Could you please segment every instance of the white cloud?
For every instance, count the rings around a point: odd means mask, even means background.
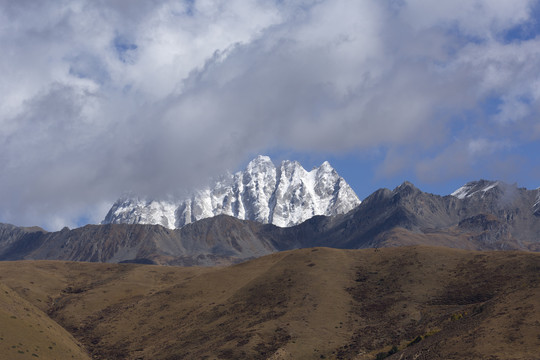
[[[466,152],[464,142],[450,139],[501,138],[510,124],[532,137],[538,110],[540,76],[536,67],[539,45],[536,39],[512,43],[501,41],[502,32],[529,20],[531,1],[377,1],[373,0],[263,1],[234,0],[158,1],[0,1],[0,69],[3,75],[0,85],[0,173],[0,221],[58,227],[60,222],[75,223],[80,217],[96,219],[95,212],[127,189],[159,197],[199,183],[208,177],[236,167],[252,154],[281,147],[289,150],[338,152],[376,148],[388,149],[380,174],[391,174],[405,170],[402,148],[413,158],[434,160],[420,162],[418,173],[426,172],[440,160],[462,157],[471,161],[485,152]],[[482,113],[481,108],[488,97],[501,99],[496,113],[474,118],[466,136],[449,130],[453,121],[466,112]],[[489,128],[489,136],[479,133]]]
[[[510,145],[503,141],[496,141],[490,140],[483,138],[478,138],[476,139],[472,139],[468,141],[467,148],[469,155],[473,157],[479,155],[488,155],[495,152],[500,149]]]
[[[402,10],[400,15],[407,23],[418,31],[434,28],[441,28],[461,31],[466,35],[483,39],[492,37],[496,33],[524,21],[528,20],[531,6],[535,2],[531,0],[516,1],[498,0],[462,0],[442,1],[420,0],[405,0]]]

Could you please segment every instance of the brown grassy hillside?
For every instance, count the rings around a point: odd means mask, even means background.
[[[68,332],[51,319],[43,312],[21,297],[11,289],[0,283],[0,359],[90,359],[85,350]]]
[[[375,250],[342,250],[319,248],[281,252],[234,266],[218,268],[195,268],[55,262],[0,262],[0,281],[6,288],[0,308],[7,317],[25,315],[6,303],[23,297],[28,304],[32,327],[47,314],[82,343],[92,357],[102,359],[373,359],[389,355],[386,359],[538,359],[540,346],[540,254],[516,252],[475,252],[427,247],[406,247]],[[40,334],[44,339],[32,340],[22,333],[11,331],[15,325],[1,321],[0,335],[10,333],[9,346],[24,343],[30,354],[52,336],[64,339],[66,346],[76,342],[67,335],[58,335],[47,330]],[[56,358],[40,352],[39,358]]]

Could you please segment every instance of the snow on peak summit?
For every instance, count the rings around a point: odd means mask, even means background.
[[[251,172],[265,172],[272,169],[275,169],[275,166],[272,161],[268,156],[259,155],[254,159],[249,162],[246,168],[246,171]]]
[[[478,181],[473,181],[466,184],[455,191],[450,195],[460,199],[464,199],[468,197],[471,197],[476,194],[483,194],[499,185],[499,181],[480,180]]]
[[[316,215],[335,215],[348,212],[360,204],[360,200],[344,179],[340,177],[327,161],[308,172],[298,162],[285,160],[277,168],[269,157],[260,155],[247,164],[245,171],[223,175],[210,187],[200,189],[187,198],[177,202],[149,200],[142,200],[134,196],[117,200],[102,223],[159,224],[169,228],[178,228],[195,221],[220,214],[224,214],[243,219],[273,224],[283,227],[296,225]]]

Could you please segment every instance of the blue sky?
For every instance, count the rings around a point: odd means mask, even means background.
[[[184,1],[68,0],[0,1],[0,35],[2,79],[0,85],[0,222],[42,226],[50,230],[99,222],[116,198],[126,191],[157,198],[175,196],[228,170],[240,170],[257,154],[268,154],[277,162],[284,159],[298,160],[308,169],[328,160],[363,199],[379,187],[393,188],[407,179],[429,193],[448,194],[467,181],[483,178],[502,180],[532,189],[540,187],[540,2],[536,0],[295,0],[198,0]]]

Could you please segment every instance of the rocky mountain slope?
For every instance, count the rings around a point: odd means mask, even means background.
[[[540,251],[540,215],[534,206],[539,190],[529,190],[505,183],[481,180],[469,183],[463,187],[470,190],[455,192],[463,195],[458,197],[454,195],[440,196],[423,192],[407,181],[392,191],[387,189],[380,189],[367,198],[354,210],[345,215],[333,217],[315,217],[295,227],[265,232],[265,236],[272,237],[280,250],[316,246],[326,246],[349,249],[420,244],[445,246],[457,248],[483,250],[519,249],[523,250]]]
[[[347,250],[318,248],[281,252],[230,267],[198,268],[42,261],[0,262],[0,354],[7,359],[157,359],[341,359],[372,360],[385,358],[391,360],[503,359],[526,360],[537,359],[540,346],[540,254],[519,252],[478,252],[428,247],[400,247],[387,249]]]
[[[171,229],[180,228],[187,224],[203,219],[223,214],[241,219],[274,224],[281,227],[286,227],[296,225],[316,215],[325,215],[329,216],[346,213],[356,207],[361,202],[354,192],[341,176],[326,161],[319,167],[308,172],[296,161],[283,161],[279,167],[275,166],[268,156],[259,156],[248,164],[245,170],[234,174],[228,174],[219,178],[212,186],[197,191],[186,199],[178,202],[140,199],[134,196],[125,196],[114,203],[102,224],[157,224]]]
[[[276,248],[270,241],[258,235],[263,225],[257,222],[243,221],[223,215],[212,218],[204,219],[175,230],[168,229],[158,225],[121,224],[91,225],[71,230],[67,229],[57,232],[48,232],[40,231],[22,234],[8,245],[0,246],[0,260],[9,260],[32,259],[41,260],[48,259],[99,262],[132,262],[152,264],[185,265],[210,265],[229,264],[275,252]],[[0,229],[12,225],[0,224]]]
[[[201,220],[173,230],[157,225],[134,225],[124,224],[90,225],[78,229],[47,233],[40,229],[23,230],[9,225],[0,225],[0,260],[39,259],[52,259],[103,262],[133,262],[178,265],[210,265],[235,263],[278,251],[319,246],[348,249],[423,244],[475,250],[501,250],[508,249],[540,251],[540,214],[537,210],[539,190],[529,190],[500,182],[490,182],[483,180],[467,184],[452,195],[440,196],[422,192],[407,181],[393,190],[379,189],[349,213],[330,217],[316,216],[298,225],[286,228],[222,215]]]

